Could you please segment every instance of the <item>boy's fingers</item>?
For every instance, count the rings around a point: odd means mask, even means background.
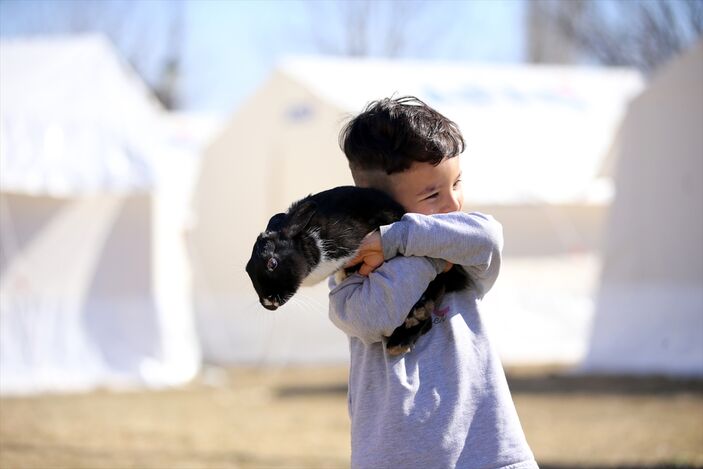
[[[368,276],[372,272],[383,264],[384,260],[382,255],[368,255],[363,258],[363,265],[360,267],[359,272],[362,275]]]
[[[362,262],[369,263],[375,266],[371,267],[371,271],[383,263],[383,251],[382,251],[380,235],[377,230],[367,234],[362,241],[356,256],[345,264],[345,268],[352,267]]]
[[[365,261],[368,254],[362,251],[358,252],[356,256],[346,263],[344,266],[346,268],[352,267],[356,265]]]

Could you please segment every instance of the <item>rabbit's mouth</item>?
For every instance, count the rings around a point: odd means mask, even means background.
[[[285,297],[281,297],[277,295],[272,295],[267,297],[260,297],[260,302],[263,307],[269,310],[275,310],[280,307],[284,305],[293,295],[289,295]]]
[[[275,310],[284,304],[286,302],[280,301],[280,299],[276,297],[266,297],[264,298],[260,298],[260,301],[263,307],[269,310]]]

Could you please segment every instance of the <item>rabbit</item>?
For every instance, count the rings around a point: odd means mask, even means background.
[[[265,231],[258,236],[253,248],[251,257],[246,266],[246,270],[264,308],[274,310],[286,303],[297,291],[301,285],[313,285],[334,274],[338,281],[359,269],[359,265],[345,270],[344,265],[354,258],[364,237],[381,226],[398,221],[405,213],[404,208],[387,194],[379,190],[352,186],[341,186],[306,197],[293,203],[287,212],[274,215],[269,221]],[[431,312],[441,303],[444,293],[461,290],[469,286],[470,280],[463,268],[455,264],[450,270],[437,276],[411,310],[406,319],[386,340],[386,349],[390,355],[400,355],[410,351],[420,336],[429,331],[432,325]]]

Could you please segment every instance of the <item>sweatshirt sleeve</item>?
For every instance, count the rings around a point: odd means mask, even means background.
[[[500,270],[503,241],[502,225],[491,216],[478,213],[451,212],[451,213],[432,215],[406,214],[397,222],[380,228],[384,259],[390,259],[398,255],[411,256],[425,256],[445,260],[463,267],[475,283],[480,296],[485,295],[493,285]]]
[[[420,257],[397,257],[384,263],[367,277],[354,273],[339,284],[334,280],[334,276],[330,277],[329,314],[331,321],[341,330],[350,336],[357,337],[367,344],[379,342],[385,337],[390,336],[395,329],[403,323],[414,304],[418,301],[429,284],[446,265],[443,260]]]

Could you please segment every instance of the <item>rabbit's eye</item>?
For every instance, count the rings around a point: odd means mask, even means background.
[[[272,257],[271,259],[270,257],[267,263],[267,268],[269,271],[273,271],[278,265],[278,261],[274,258]]]

